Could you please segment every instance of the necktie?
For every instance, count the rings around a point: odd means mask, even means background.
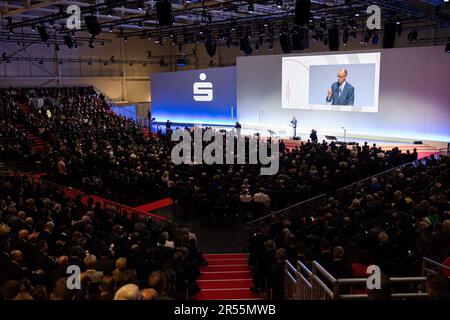
[[[342,86],[339,86],[339,97],[341,95],[342,91]]]

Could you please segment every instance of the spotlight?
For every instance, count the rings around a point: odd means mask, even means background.
[[[143,0],[139,0],[138,3],[138,10],[143,11],[144,7],[144,2]]]
[[[111,24],[109,27],[109,32],[113,32],[113,27]]]
[[[450,53],[450,41],[446,43],[445,48],[445,52]]]
[[[36,28],[34,24],[33,24],[31,28],[31,29],[34,33],[36,30]]]
[[[94,48],[93,44],[93,40],[90,40],[89,43],[88,47],[92,49]]]
[[[253,3],[252,3],[248,5],[248,13],[253,13],[254,11],[254,7]]]
[[[126,35],[124,38],[123,37],[125,44],[128,40],[127,36]]]
[[[283,1],[281,0],[277,0],[276,3],[276,7],[279,9],[281,9],[283,4]]]

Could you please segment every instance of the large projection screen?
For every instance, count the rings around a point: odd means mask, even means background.
[[[380,52],[373,53],[336,54],[282,57],[282,108],[290,109],[323,110],[359,112],[378,112],[378,104],[380,69]],[[342,87],[338,81],[338,71],[344,72],[345,78],[341,75]],[[330,96],[327,102],[328,90],[330,90]]]
[[[370,51],[366,53],[380,53],[380,71],[378,112],[345,112],[333,110],[302,109],[298,107],[286,108],[282,106],[282,59],[300,55],[281,55],[237,57],[237,92],[238,120],[243,126],[250,125],[255,128],[279,130],[281,135],[282,128],[286,135],[290,134],[290,122],[294,115],[298,122],[296,130],[302,134],[302,138],[314,128],[322,135],[326,134],[342,136],[344,126],[348,136],[392,138],[415,140],[450,141],[450,91],[448,87],[450,80],[450,55],[444,51],[442,46],[428,47],[400,48]],[[304,57],[318,55],[304,53]],[[320,92],[320,98],[325,97],[326,93]],[[336,71],[332,75],[336,81]],[[361,52],[346,52],[350,54]],[[351,81],[349,71],[348,78]]]

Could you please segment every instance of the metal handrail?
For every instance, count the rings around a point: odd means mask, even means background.
[[[297,268],[296,273],[297,281],[293,284],[300,282],[302,286],[300,295],[295,291],[300,289],[294,288],[294,292],[293,296],[302,299],[310,300],[311,299],[323,299],[325,294],[332,299],[352,300],[357,299],[368,299],[368,293],[346,294],[340,294],[339,292],[341,285],[358,285],[367,283],[367,278],[348,278],[336,279],[315,260],[312,264],[312,271],[307,268],[301,261],[297,261]],[[421,276],[419,277],[391,277],[389,279],[392,284],[403,284],[426,283],[428,277]],[[425,298],[429,295],[425,292],[421,292],[420,289],[416,292],[396,292],[391,294],[391,298],[395,299],[414,298]],[[442,264],[424,257],[423,262],[427,262],[441,268]],[[292,270],[293,266],[288,261],[286,264],[286,270]],[[301,273],[307,273],[310,280],[307,280]],[[292,271],[289,274],[289,280],[295,281],[292,276]],[[329,285],[325,284],[325,280],[330,281]]]
[[[113,206],[119,209],[123,209],[124,210],[130,214],[135,214],[144,215],[151,218],[156,221],[163,221],[168,219],[166,217],[147,212],[116,202],[112,200],[104,199],[103,203],[109,207]],[[50,181],[41,178],[41,181],[45,183],[50,184],[63,189],[69,190],[74,193],[78,196],[87,197],[92,197],[92,195],[87,194],[84,192],[80,190],[76,189],[72,187],[69,187],[58,184],[52,181]]]
[[[114,206],[120,211],[124,211],[131,215],[135,214],[142,215],[146,216],[158,222],[167,220],[166,217],[143,211],[108,199],[103,199],[103,205],[110,207]],[[41,177],[39,180],[43,183],[47,184],[60,189],[68,190],[73,193],[75,197],[79,196],[88,198],[93,196],[74,188],[61,185],[56,183],[52,181],[49,181]],[[41,174],[38,173],[28,172],[6,171],[0,171],[0,177],[25,177],[33,179]]]
[[[326,270],[316,261],[314,260],[312,263],[313,269],[317,269],[327,280],[334,284],[335,283],[337,282],[337,279],[335,278]]]
[[[316,196],[295,204],[279,210],[268,214],[264,216],[249,222],[246,224],[254,224],[266,219],[271,218],[269,217],[275,216],[281,213],[297,207],[309,202],[311,202],[322,197],[325,197],[326,195],[327,194],[322,194],[317,196]]]

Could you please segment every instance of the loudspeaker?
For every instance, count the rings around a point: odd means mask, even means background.
[[[70,35],[66,35],[63,37],[65,44],[66,44],[68,48],[72,48],[73,47],[73,43],[72,39]]]
[[[157,20],[158,18],[159,25],[164,26],[169,26],[173,25],[173,20],[174,20],[172,12],[172,4],[167,0],[158,0],[156,4]]]
[[[309,0],[297,0],[295,4],[295,11],[294,24],[301,25],[307,25],[309,24],[310,14],[310,9],[311,1]]]
[[[45,26],[37,26],[37,29],[40,36],[42,42],[46,42],[49,38],[49,36],[46,30]]]
[[[207,39],[205,42],[205,48],[208,54],[211,58],[215,55],[217,46],[217,44],[214,40],[214,43],[211,39]]]
[[[291,45],[291,40],[289,36],[283,33],[284,34],[281,34],[279,39],[280,43],[283,53],[291,53],[292,48]]]
[[[390,22],[384,25],[383,40],[383,48],[393,48],[395,43],[396,35],[396,23],[394,22]]]
[[[246,54],[247,55],[251,55],[253,51],[253,50],[247,37],[248,36],[244,36],[240,38],[239,42],[239,46],[240,50]]]
[[[309,44],[308,29],[306,28],[301,27],[297,29],[297,32],[292,33],[291,39],[292,45],[292,49],[295,50],[303,50],[309,48]]]
[[[423,142],[421,141],[414,141],[413,144],[423,144]]]
[[[340,44],[339,35],[339,30],[337,26],[333,26],[332,28],[328,29],[328,33],[329,49],[331,51],[338,51],[339,49]]]
[[[92,36],[96,36],[100,34],[101,30],[101,28],[99,24],[96,16],[90,15],[92,16],[85,16],[85,21],[88,31]]]

